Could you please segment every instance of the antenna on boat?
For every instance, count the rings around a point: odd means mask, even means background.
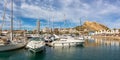
[[[10,33],[11,31],[10,37],[11,35],[11,40],[13,40],[13,0],[11,0],[11,28]]]

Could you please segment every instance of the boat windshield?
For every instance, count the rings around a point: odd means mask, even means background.
[[[32,40],[39,41],[44,39],[38,37],[34,37],[29,40]]]

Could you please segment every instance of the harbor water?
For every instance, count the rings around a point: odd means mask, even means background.
[[[23,49],[16,50],[12,51],[4,52],[0,52],[0,60],[120,60],[120,41],[116,40],[99,39],[98,39],[89,39],[91,40],[86,40],[86,41],[83,46],[69,47],[50,47],[46,46],[46,50],[42,52],[37,53],[33,53],[23,48]]]

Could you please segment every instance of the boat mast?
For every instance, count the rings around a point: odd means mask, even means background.
[[[80,27],[79,31],[81,31],[82,26],[81,23],[81,17],[79,21]],[[79,35],[80,37],[80,32]]]
[[[53,17],[52,26],[53,24],[52,28],[52,32],[54,35],[54,15]]]
[[[64,29],[66,26],[66,15],[64,13],[64,18],[65,22],[64,20],[64,27],[65,25]]]
[[[80,20],[80,26],[82,26],[81,21],[81,17]]]
[[[11,40],[13,40],[13,0],[11,0],[11,28],[10,33],[11,31],[10,36],[11,36]]]
[[[2,27],[4,26],[5,22],[5,21],[6,9],[7,2],[8,1],[4,0],[4,9],[3,18],[2,16],[3,24],[2,22],[0,29],[2,33]]]
[[[21,20],[18,20],[19,25],[19,29],[17,30],[21,30],[21,26],[22,26]]]
[[[40,26],[40,20],[38,18],[37,23],[37,32],[39,36]]]

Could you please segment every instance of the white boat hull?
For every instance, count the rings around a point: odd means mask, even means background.
[[[45,46],[41,46],[41,47],[33,49],[31,48],[29,48],[30,51],[35,52],[40,52],[45,50]]]
[[[74,40],[70,41],[55,41],[51,43],[51,46],[73,46],[82,45],[84,42],[84,40],[77,41],[79,40],[73,41]]]
[[[23,47],[27,44],[25,43],[17,43],[19,44],[14,44],[4,45],[0,45],[0,51],[6,51],[18,49]]]
[[[33,52],[40,52],[44,50],[45,49],[45,45],[43,41],[30,41],[26,46],[26,48],[29,48],[27,49]]]

